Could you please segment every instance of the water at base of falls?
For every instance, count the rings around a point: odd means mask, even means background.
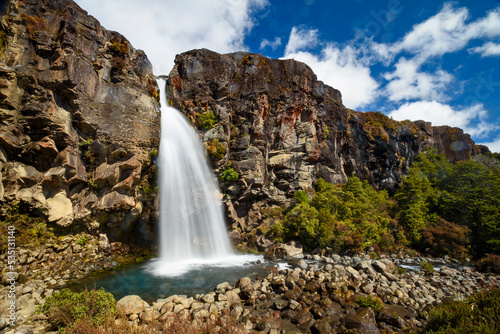
[[[231,248],[222,212],[221,202],[217,197],[220,193],[214,176],[205,159],[204,149],[196,133],[191,127],[183,115],[175,109],[168,106],[162,93],[161,136],[159,154],[157,160],[159,171],[159,208],[160,212],[159,233],[159,258],[152,262],[151,270],[154,274],[168,276],[179,275],[199,265],[235,262],[235,256]]]

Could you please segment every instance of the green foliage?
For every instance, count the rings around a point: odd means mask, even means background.
[[[158,188],[157,186],[153,186],[148,182],[141,184],[140,185],[136,187],[138,191],[145,194],[151,194],[156,193],[158,192]]]
[[[439,305],[430,311],[429,318],[423,332],[430,334],[463,334],[467,333],[488,334],[495,334],[500,332],[500,289],[494,289],[493,290],[480,292],[470,297],[463,301],[446,302]]]
[[[85,235],[82,235],[75,243],[81,246],[84,246],[88,244],[89,240]]]
[[[401,275],[406,273],[408,271],[404,268],[399,266],[394,267],[396,268],[397,273]]]
[[[231,181],[237,181],[239,178],[239,174],[233,169],[235,168],[229,168],[225,170],[220,174],[221,179],[228,182]]]
[[[87,183],[89,187],[94,188],[94,189],[98,187],[93,178],[91,177],[89,177]]]
[[[214,114],[212,110],[210,110],[203,113],[197,113],[196,116],[196,124],[198,128],[210,129],[217,121]]]
[[[438,155],[433,151],[429,151],[418,156],[408,175],[404,180],[401,188],[396,192],[395,197],[398,201],[400,209],[399,219],[407,234],[412,245],[416,247],[429,247],[420,243],[423,231],[434,226],[448,225],[448,239],[463,247],[470,234],[472,246],[478,256],[487,253],[500,253],[500,170],[496,168],[492,169],[481,163],[473,160],[463,161],[453,164],[447,161],[443,155]],[[447,253],[450,249],[443,249],[442,252]],[[462,247],[461,252],[465,256],[465,251]],[[443,221],[450,222],[446,225]]]
[[[374,246],[377,250],[394,247],[397,243],[398,235],[397,223],[391,215],[393,203],[389,198],[387,192],[374,190],[367,182],[363,182],[356,177],[351,177],[345,185],[334,186],[320,179],[316,184],[316,192],[312,198],[304,191],[295,192],[296,204],[291,207],[284,217],[281,226],[274,227],[274,236],[285,240],[300,239],[306,249],[310,250],[318,247],[330,247],[337,251],[359,251],[369,246]]]
[[[16,227],[14,233],[16,240],[16,245],[29,245],[30,247],[34,247],[45,244],[49,240],[55,237],[52,229],[48,227],[45,219],[37,215],[37,212],[29,212],[22,202],[17,201],[13,201],[3,216],[0,216],[0,226],[1,230],[6,232],[0,234],[0,253],[2,253],[6,250],[8,243],[8,236],[7,231],[10,226]]]
[[[157,157],[158,155],[158,150],[155,148],[153,148],[150,153],[150,156],[153,157]]]
[[[114,40],[111,45],[110,48],[111,52],[118,55],[124,55],[128,53],[130,49],[128,44],[126,41],[122,42],[120,42],[116,40]]]
[[[360,296],[356,301],[356,303],[360,305],[362,307],[368,307],[372,308],[375,312],[380,312],[384,306],[382,301],[378,297],[366,296],[368,297]]]
[[[330,132],[328,126],[325,125],[324,131],[325,137],[325,139],[328,137]]]
[[[211,158],[215,160],[220,160],[225,155],[226,151],[226,147],[221,143],[220,143],[218,139],[213,139],[212,141],[205,143],[205,146]]]
[[[429,263],[427,262],[422,262],[421,261],[420,266],[425,273],[428,274],[433,274],[435,271],[434,267]]]
[[[93,139],[91,138],[87,138],[87,139],[80,142],[78,144],[79,147],[84,147],[89,146],[93,143]]]
[[[38,308],[37,312],[47,315],[49,321],[57,328],[61,329],[80,319],[86,319],[92,322],[95,327],[100,324],[109,316],[115,314],[115,300],[112,294],[105,292],[102,288],[98,290],[85,291],[78,293],[67,289],[63,289],[46,298],[45,303]]]

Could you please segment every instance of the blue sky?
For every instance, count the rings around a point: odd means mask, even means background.
[[[118,31],[127,37],[135,48],[144,49],[153,64],[155,74],[167,74],[172,67],[175,54],[202,47],[223,53],[243,50],[258,53],[274,58],[291,58],[305,62],[314,70],[320,80],[341,91],[345,105],[353,110],[366,111],[379,110],[397,120],[412,119],[423,119],[435,125],[447,125],[461,127],[478,143],[486,144],[492,152],[500,152],[500,0],[433,1],[429,0],[297,0],[168,0],[77,0],[78,4],[99,20],[105,28]]]

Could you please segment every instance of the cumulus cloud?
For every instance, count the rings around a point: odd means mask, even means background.
[[[318,46],[320,43],[318,39],[317,30],[302,29],[294,27],[291,32],[289,40],[285,50],[285,54],[284,58],[299,60],[309,65],[320,80],[333,87],[341,91],[344,105],[355,109],[368,104],[375,100],[378,86],[377,82],[372,78],[370,69],[363,57],[359,55],[359,50],[351,46],[346,46],[341,49],[338,45],[330,44],[322,45],[322,49],[319,55],[305,50]]]
[[[482,45],[482,46],[469,49],[470,54],[471,53],[477,53],[481,55],[481,57],[500,56],[500,44],[492,43],[494,42],[489,42]]]
[[[293,27],[289,37],[289,40],[286,46],[285,51],[285,56],[288,54],[292,54],[298,52],[302,50],[311,49],[315,47],[319,44],[318,35],[318,29],[309,29],[305,28]]]
[[[492,152],[496,153],[500,153],[500,136],[498,137],[497,137],[492,141],[488,142],[484,142],[480,143],[479,144],[487,146],[490,150]]]
[[[472,22],[468,22],[470,16],[467,7],[455,8],[452,3],[446,3],[440,12],[421,23],[415,25],[401,40],[389,45],[371,42],[370,46],[374,53],[378,55],[380,61],[387,66],[393,63],[395,68],[392,72],[387,72],[383,76],[388,82],[385,88],[385,92],[390,100],[397,101],[417,99],[432,100],[443,102],[449,100],[449,93],[456,93],[456,85],[455,78],[449,73],[439,68],[429,72],[425,72],[420,68],[431,59],[440,57],[448,53],[456,52],[465,49],[467,44],[474,39],[500,37],[500,9],[492,10],[484,17]],[[469,52],[481,53],[482,56],[500,55],[500,45],[492,43],[486,43],[481,47],[470,49]],[[404,52],[405,56],[393,61]]]
[[[448,99],[446,92],[449,88],[448,84],[454,80],[453,76],[445,71],[440,69],[436,70],[432,73],[428,73],[419,71],[420,64],[411,59],[401,58],[395,65],[396,69],[391,73],[385,73],[384,78],[389,81],[385,88],[386,93],[389,99],[395,101],[416,99],[435,100],[443,101]]]
[[[459,109],[453,108],[449,105],[434,101],[418,101],[416,102],[408,102],[401,105],[398,109],[391,111],[388,115],[395,119],[400,121],[408,119],[413,121],[420,120],[430,121],[435,126],[447,125],[449,126],[462,128],[465,132],[477,137],[484,137],[499,127],[487,121],[488,114],[483,105],[479,104]]]
[[[414,26],[411,31],[404,36],[402,40],[397,42],[390,46],[389,52],[394,55],[404,51],[413,54],[420,63],[432,57],[436,57],[463,49],[471,40],[481,38],[491,38],[500,36],[500,9],[496,9],[490,12],[484,17],[469,23],[467,21],[470,17],[468,9],[464,7],[460,8],[454,8],[453,3],[446,3],[440,12],[423,22]]]
[[[173,66],[173,61],[176,54],[192,49],[206,47],[222,53],[248,49],[244,43],[244,37],[252,28],[255,23],[252,17],[254,11],[261,9],[267,5],[267,0],[218,0],[208,1],[186,0],[150,0],[146,3],[134,0],[76,0],[79,5],[98,19],[105,28],[118,31],[124,35],[132,44],[136,48],[143,49],[153,64],[155,74],[167,74]]]
[[[271,47],[272,50],[276,50],[277,47],[281,46],[282,42],[280,37],[276,37],[274,41],[270,41],[266,39],[263,39],[260,45],[260,49],[263,49],[267,47]]]

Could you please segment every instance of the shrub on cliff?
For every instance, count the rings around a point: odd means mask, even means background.
[[[500,332],[500,289],[492,289],[494,290],[480,292],[462,301],[445,302],[430,311],[428,322],[423,332],[428,333],[442,334],[467,333],[496,334]]]

